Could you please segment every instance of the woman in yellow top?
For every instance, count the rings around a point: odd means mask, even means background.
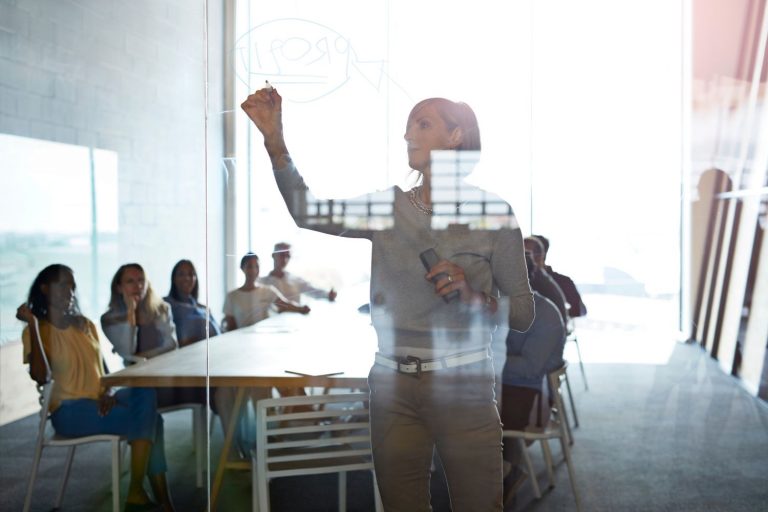
[[[157,412],[155,390],[145,388],[123,388],[114,393],[102,387],[100,379],[105,374],[96,326],[80,313],[75,297],[75,282],[72,269],[60,264],[53,264],[42,270],[32,284],[27,302],[18,308],[16,317],[29,325],[23,330],[24,362],[29,364],[31,377],[39,384],[44,384],[47,378],[46,358],[50,365],[53,383],[50,414],[53,427],[59,435],[74,437],[106,433],[126,436],[131,446],[131,475],[125,510],[131,512],[155,510],[174,511],[167,485],[164,449],[163,419]],[[148,476],[154,494],[160,505],[153,503],[143,487],[144,476]]]

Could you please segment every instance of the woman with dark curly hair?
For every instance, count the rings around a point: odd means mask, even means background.
[[[53,385],[51,404],[51,421],[56,432],[64,436],[75,437],[99,434],[114,434],[126,436],[131,446],[130,482],[125,509],[129,512],[156,510],[159,505],[152,502],[143,487],[144,478],[148,476],[155,498],[166,512],[174,510],[167,484],[163,421],[156,408],[156,396],[153,388],[123,388],[114,392],[101,386],[101,378],[105,373],[96,326],[80,313],[75,296],[76,286],[72,269],[64,265],[54,264],[42,270],[32,284],[27,301],[18,308],[16,317],[27,324],[23,332],[24,362],[29,364],[31,377],[39,384],[43,385],[48,377],[46,359],[50,366]]]

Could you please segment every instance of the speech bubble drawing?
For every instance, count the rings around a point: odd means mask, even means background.
[[[328,26],[305,19],[295,18],[283,18],[268,21],[252,28],[241,36],[236,42],[234,51],[235,73],[238,79],[250,89],[261,87],[266,80],[279,89],[281,94],[286,100],[301,103],[314,101],[336,91],[354,77],[362,78],[378,92],[386,73],[384,59],[364,60],[359,59],[349,39]]]

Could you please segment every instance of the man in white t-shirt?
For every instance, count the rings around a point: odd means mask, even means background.
[[[273,286],[259,282],[259,260],[257,254],[249,253],[242,258],[240,267],[245,276],[245,281],[242,286],[227,293],[223,310],[225,317],[225,325],[227,331],[252,325],[268,317],[271,310],[280,313],[287,311],[307,314],[311,310],[306,306],[300,306],[297,302],[285,297],[278,289]]]
[[[337,293],[333,288],[329,291],[315,287],[305,280],[299,277],[286,272],[285,269],[291,257],[290,244],[283,242],[275,244],[272,256],[274,264],[273,270],[266,276],[259,279],[260,283],[273,286],[279,290],[286,299],[293,301],[300,302],[301,293],[306,294],[314,298],[326,298],[330,301],[335,300]]]
[[[246,278],[242,286],[227,293],[223,309],[225,317],[223,327],[226,332],[252,325],[269,317],[271,311],[282,312],[295,312],[306,314],[311,310],[308,306],[301,306],[296,302],[286,299],[282,293],[273,286],[259,283],[259,260],[256,254],[249,252],[241,260],[240,267]],[[215,400],[224,431],[227,433],[236,395],[236,388],[228,387],[218,387],[215,392]],[[253,440],[243,436],[241,429],[237,429],[235,442],[240,456],[245,457],[250,451]],[[271,388],[256,387],[247,389],[247,394],[255,406],[257,400],[272,397]],[[280,393],[284,395],[297,393],[291,389],[279,389]],[[250,427],[245,431],[252,432]]]

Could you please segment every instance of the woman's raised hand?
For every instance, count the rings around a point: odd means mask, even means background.
[[[291,162],[283,135],[282,114],[281,115],[282,98],[275,89],[270,86],[253,92],[240,106],[263,135],[265,147],[275,170],[282,169]]]
[[[269,87],[258,90],[249,96],[240,106],[248,116],[254,123],[266,139],[282,135],[282,119],[281,112],[282,98],[274,88]]]
[[[27,303],[22,303],[17,309],[16,318],[21,321],[28,323],[32,322],[34,318],[34,315],[29,307]]]
[[[127,313],[126,314],[129,325],[133,326],[137,326],[137,317],[136,313],[138,305],[138,300],[133,296],[123,292],[123,299],[127,309]]]

